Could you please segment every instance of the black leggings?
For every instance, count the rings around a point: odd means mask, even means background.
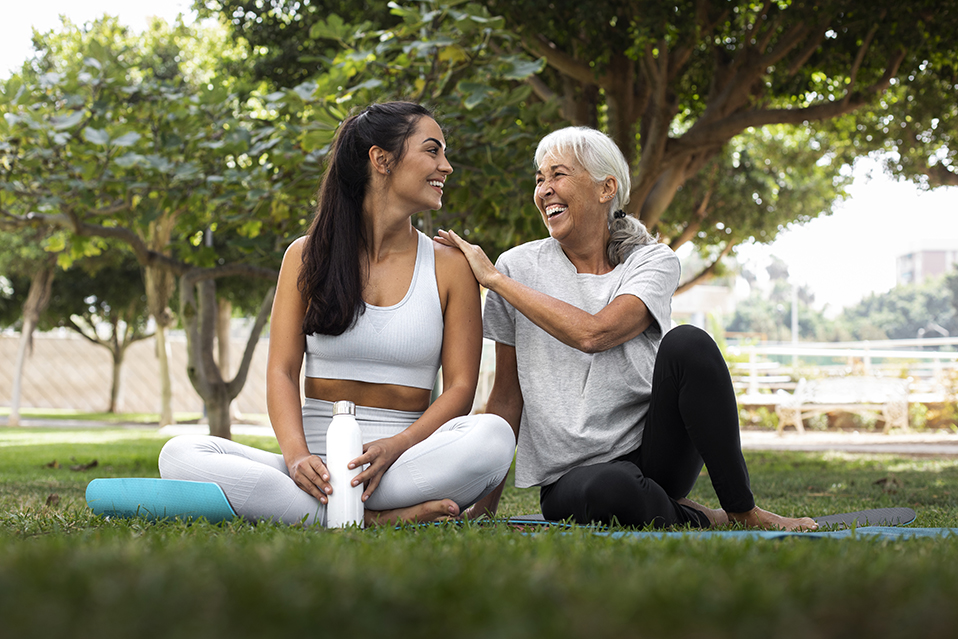
[[[572,469],[555,482],[541,488],[540,503],[544,517],[549,520],[571,519],[580,523],[617,523],[627,526],[644,526],[650,523],[657,527],[688,524],[705,528],[710,524],[704,513],[676,502],[690,493],[704,463],[723,509],[729,512],[746,512],[754,507],[747,469],[741,450],[737,404],[727,366],[716,344],[708,334],[692,326],[684,325],[672,329],[663,338],[657,354],[653,373],[651,400],[640,448],[613,461]]]

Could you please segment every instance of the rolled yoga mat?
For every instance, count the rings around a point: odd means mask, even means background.
[[[237,517],[221,488],[216,483],[148,478],[113,478],[109,479],[94,479],[86,488],[86,501],[95,514],[121,518],[142,517],[150,520],[171,519],[192,520],[202,518],[214,523]]]

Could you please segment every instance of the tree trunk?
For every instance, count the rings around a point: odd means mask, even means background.
[[[120,348],[112,351],[113,358],[112,379],[110,401],[108,412],[112,414],[117,412],[118,404],[121,388],[121,372],[124,353]]]
[[[204,398],[209,427],[210,435],[220,437],[227,439],[231,439],[231,424],[232,422],[230,409],[232,401],[227,392],[226,384],[220,384],[210,390],[214,391],[209,396]]]
[[[216,326],[217,352],[217,362],[221,372],[224,376],[228,376],[231,370],[230,353],[230,333],[232,310],[232,305],[230,301],[224,298],[218,298],[217,303]]]
[[[180,313],[186,330],[188,362],[187,373],[194,388],[204,401],[211,435],[231,439],[231,404],[245,383],[256,344],[269,316],[274,289],[270,289],[264,299],[250,335],[237,372],[232,380],[226,381],[214,357],[216,313],[218,309],[214,281],[209,279],[197,281],[202,272],[198,269],[182,276],[180,286]]]
[[[23,324],[14,370],[14,377],[11,398],[11,408],[8,420],[8,426],[20,426],[20,404],[22,389],[22,379],[28,352],[32,351],[32,334],[38,323],[41,314],[49,302],[55,271],[55,255],[33,275],[30,287],[23,311]]]
[[[231,334],[232,302],[222,297],[217,300],[216,328],[217,350],[217,361],[222,377],[227,378],[231,373]],[[231,420],[237,420],[242,419],[242,413],[236,403],[230,403]]]
[[[144,280],[149,310],[156,324],[156,353],[159,365],[160,386],[159,427],[175,424],[172,408],[172,389],[170,373],[170,364],[171,354],[169,345],[166,339],[166,329],[173,325],[174,317],[169,303],[175,288],[175,278],[171,272],[161,267],[145,266],[144,271]],[[165,214],[150,224],[147,236],[149,249],[169,255],[169,244],[176,217],[174,214]]]
[[[157,322],[155,330],[156,355],[159,363],[160,393],[159,418],[159,427],[175,424],[172,408],[172,390],[169,364],[171,357],[171,351],[170,346],[166,339],[166,327]]]

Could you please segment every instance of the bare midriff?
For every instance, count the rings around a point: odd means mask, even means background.
[[[424,411],[428,407],[431,394],[431,390],[391,384],[377,384],[357,381],[314,378],[306,377],[304,390],[307,397],[333,402],[343,400],[351,401],[358,405],[404,411]]]

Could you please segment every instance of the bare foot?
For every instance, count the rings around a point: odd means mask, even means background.
[[[746,527],[772,530],[795,531],[807,531],[819,529],[819,525],[812,518],[787,518],[761,509],[756,507],[746,513],[728,513],[728,517],[731,522],[744,524]]]
[[[706,507],[686,498],[683,498],[676,501],[680,504],[692,508],[701,512],[706,515],[709,520],[711,526],[715,526],[727,524],[729,520],[728,514],[722,509],[713,509]]]
[[[459,515],[459,507],[453,500],[444,499],[425,502],[410,507],[379,511],[366,510],[364,514],[364,522],[366,527],[402,523],[423,523],[454,518]]]

